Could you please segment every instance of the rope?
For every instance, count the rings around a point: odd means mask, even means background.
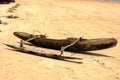
[[[75,40],[75,41],[68,45],[64,47],[61,47],[61,54],[59,55],[62,55],[65,49],[73,45],[80,40],[81,40],[81,37]]]

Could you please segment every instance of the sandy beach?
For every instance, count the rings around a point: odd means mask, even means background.
[[[0,4],[0,18],[1,22],[0,27],[0,80],[105,80],[120,80],[120,43],[119,45],[120,39],[120,3],[115,2],[113,3],[108,1],[108,2],[87,1],[83,0],[18,0],[14,3],[6,4]],[[6,43],[10,44],[19,45],[20,39],[19,39],[13,35],[13,32],[17,32],[15,31],[20,31],[25,32],[32,33],[35,31],[39,31],[41,34],[45,34],[50,38],[61,39],[69,37],[74,37],[78,38],[81,37],[90,39],[97,38],[110,38],[114,37],[118,40],[118,44],[115,47],[107,49],[95,51],[91,51],[87,54],[83,53],[74,54],[74,52],[69,52],[65,51],[64,54],[75,56],[80,57],[78,58],[83,58],[82,60],[78,60],[82,64],[78,64],[70,62],[63,61],[52,59],[47,58],[23,53],[11,50],[11,49],[1,43]],[[29,46],[25,45],[30,48],[53,52],[59,52],[59,50],[55,50],[47,49],[33,46]],[[39,34],[40,33],[36,32],[35,34]],[[12,18],[9,16],[13,16]]]

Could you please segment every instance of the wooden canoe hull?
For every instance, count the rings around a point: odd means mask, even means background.
[[[89,51],[98,50],[105,49],[113,47],[117,44],[117,40],[114,38],[99,38],[97,39],[88,39],[79,41],[75,44],[74,45],[67,48],[66,50],[69,51],[77,52],[84,51]],[[38,46],[48,48],[60,50],[61,48],[62,47],[63,47],[72,43],[75,39],[74,40],[70,39],[71,38],[56,40],[58,39],[52,39],[40,37],[38,38],[36,38],[30,41],[28,41]],[[25,40],[38,36],[40,35],[33,35],[28,33],[22,32],[14,32],[14,35],[19,38]]]

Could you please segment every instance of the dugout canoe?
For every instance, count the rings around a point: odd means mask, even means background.
[[[71,46],[66,49],[68,51],[76,52],[87,51],[100,50],[110,48],[116,46],[116,45],[118,41],[114,38],[99,38],[97,39],[81,39],[75,43],[75,44]],[[46,37],[42,35],[35,35],[23,32],[14,32],[14,35],[19,38],[24,40],[28,40],[28,39],[36,37],[36,38],[30,41],[29,42],[38,46],[47,48],[60,50],[61,48],[62,47],[63,47],[70,44],[78,38],[74,38],[60,39],[51,39]]]

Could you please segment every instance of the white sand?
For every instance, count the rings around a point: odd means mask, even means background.
[[[61,38],[74,37],[95,38],[115,37],[118,41],[120,41],[120,4],[118,3],[108,3],[85,1],[75,0],[17,0],[16,3],[12,3],[8,5],[6,5],[0,4],[0,19],[4,23],[8,23],[7,25],[5,24],[0,24],[0,30],[3,32],[0,32],[0,80],[105,80],[120,80],[120,44],[118,43],[116,47],[104,50],[96,51],[91,52],[93,53],[105,55],[110,56],[112,57],[99,56],[82,54],[76,54],[73,56],[77,56],[83,58],[83,60],[79,60],[84,64],[77,64],[69,62],[62,61],[50,59],[42,57],[32,55],[24,54],[19,52],[8,50],[9,48],[2,44],[3,43],[18,44],[19,40],[19,39],[14,36],[12,32],[18,31],[22,31],[31,33],[36,30],[42,32],[40,33],[46,34],[50,38],[56,38],[60,39]],[[21,5],[14,10],[13,9],[13,13],[7,12],[10,8],[16,5],[16,4],[20,4]],[[7,16],[9,15],[14,15],[20,17],[16,19],[9,19],[2,16]],[[65,54],[70,54],[71,56],[72,52],[65,52]],[[41,48],[43,50],[52,51],[50,50]],[[57,51],[51,50],[54,52],[59,52]]]

